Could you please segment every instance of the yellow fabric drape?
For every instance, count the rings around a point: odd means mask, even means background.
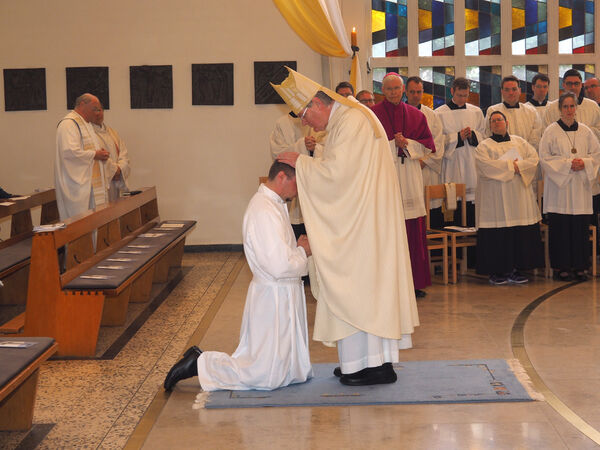
[[[273,0],[279,10],[292,29],[300,36],[303,41],[315,51],[323,55],[328,56],[344,57],[348,56],[340,43],[328,19],[321,6],[319,0]]]

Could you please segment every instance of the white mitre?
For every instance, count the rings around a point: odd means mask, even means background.
[[[359,102],[353,97],[344,97],[329,89],[317,83],[305,76],[285,66],[289,73],[287,78],[279,85],[270,83],[275,90],[296,115],[300,115],[300,113],[316,95],[318,91],[322,91],[335,101],[349,107],[359,109],[368,118],[372,125],[375,134],[378,138],[385,134],[377,118],[368,107]]]

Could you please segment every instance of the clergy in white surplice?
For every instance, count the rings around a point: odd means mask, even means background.
[[[292,112],[278,118],[269,139],[271,156],[274,160],[281,153],[288,151],[292,151],[315,157],[322,155],[323,147],[322,142],[325,136],[323,132],[318,133],[308,126],[303,126],[300,119]],[[295,198],[288,202],[288,207],[291,224],[297,237],[306,233],[299,204],[296,196]]]
[[[102,148],[94,131],[91,122],[97,112],[101,109],[101,105],[97,97],[86,93],[76,99],[74,110],[61,119],[57,127],[56,140],[56,150],[54,171],[57,202],[59,213],[61,220],[77,215],[108,201],[108,192],[104,171],[104,163],[110,156],[109,152]]]
[[[311,289],[318,300],[313,339],[332,345],[337,344],[340,367],[333,374],[340,376],[340,382],[347,385],[364,385],[396,382],[397,376],[391,364],[399,359],[398,349],[419,324],[399,184],[385,130],[371,110],[352,98],[345,98],[288,68],[289,77],[274,88],[301,119],[317,131],[326,130],[327,134],[322,158],[313,158],[296,153],[282,153],[278,159],[296,166],[299,197],[314,260],[315,274],[311,273]]]
[[[490,284],[499,285],[510,283],[521,284],[529,281],[520,271],[541,267],[543,263],[543,248],[541,240],[539,224],[541,217],[532,185],[535,180],[539,159],[535,148],[523,138],[515,135],[510,135],[507,131],[511,124],[502,111],[495,111],[490,114],[491,136],[479,144],[475,153],[478,181],[476,192],[477,256],[476,272],[480,274],[489,275]]]
[[[442,183],[442,164],[445,142],[442,124],[440,120],[433,109],[421,103],[424,91],[423,86],[423,82],[420,77],[414,76],[408,78],[406,84],[406,95],[408,104],[420,110],[424,115],[426,119],[435,144],[435,152],[429,152],[419,160],[422,170],[423,186],[438,185]],[[430,201],[430,227],[436,229],[441,229],[444,225],[444,221],[442,211],[442,199],[435,199]]]
[[[303,284],[300,277],[307,274],[310,249],[306,235],[301,236],[297,242],[292,229],[285,201],[296,196],[297,192],[295,172],[291,166],[275,161],[271,167],[266,184],[262,184],[250,201],[243,219],[243,237],[244,253],[253,276],[248,289],[241,327],[239,345],[232,355],[214,351],[202,351],[195,346],[188,349],[181,360],[171,368],[164,382],[165,389],[169,391],[178,381],[197,375],[203,391],[226,390],[270,390],[296,383],[302,383],[313,375],[309,355],[305,297]]]
[[[501,93],[503,102],[491,106],[487,109],[486,118],[486,127],[485,136],[489,137],[493,134],[490,125],[490,118],[492,113],[496,111],[501,111],[509,124],[508,134],[513,135],[520,136],[537,150],[542,131],[542,126],[541,121],[537,112],[533,106],[519,102],[521,91],[519,85],[519,81],[516,77],[511,75],[503,78],[501,82]]]
[[[485,131],[485,121],[484,116],[480,108],[467,102],[470,91],[470,85],[468,80],[464,78],[456,78],[453,82],[451,90],[452,98],[447,104],[438,107],[435,111],[443,126],[445,139],[445,146],[442,167],[442,179],[444,183],[460,183],[466,185],[467,212],[467,226],[475,226],[475,213],[474,209],[475,191],[477,183],[477,175],[475,166],[474,153],[477,146],[483,139]],[[463,225],[460,221],[460,205],[455,212],[455,225]]]
[[[592,201],[592,186],[597,178],[600,161],[600,145],[593,131],[586,125],[575,120],[578,111],[577,98],[573,92],[567,92],[559,97],[558,104],[561,114],[560,119],[547,127],[541,139],[539,148],[540,160],[544,174],[544,195],[543,208],[548,218],[549,232],[550,261],[556,278],[565,281],[570,280],[574,277],[580,280],[588,279],[585,272],[589,266],[589,230],[590,216],[593,210]]]
[[[104,163],[104,168],[105,182],[108,188],[108,197],[109,201],[114,201],[124,192],[129,192],[127,181],[131,171],[129,157],[129,153],[125,143],[114,129],[104,123],[104,110],[102,104],[100,110],[95,114],[92,122],[93,128],[99,141],[101,146],[109,152],[110,156]]]

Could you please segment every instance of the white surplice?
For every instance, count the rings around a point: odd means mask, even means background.
[[[72,111],[58,124],[56,136],[56,149],[54,173],[57,202],[59,213],[61,220],[80,214],[95,207],[94,196],[92,192],[92,176],[95,152],[101,148],[91,123],[87,122],[76,112]],[[104,164],[99,162],[100,169],[104,170]],[[80,126],[74,118],[79,119]]]
[[[531,106],[534,107],[539,117],[542,122],[542,134],[545,127],[544,123],[543,122],[543,118],[548,104],[547,102],[543,105],[536,105],[534,104],[530,101],[526,102],[526,104]]]
[[[434,140],[436,151],[427,153],[421,160],[425,165],[422,169],[423,186],[437,185],[442,183],[442,163],[444,154],[445,140],[441,121],[433,110],[427,106],[421,104],[420,110],[425,116]],[[442,204],[442,199],[435,199],[430,201],[430,208],[439,208]]]
[[[554,122],[547,127],[540,142],[539,152],[540,160],[544,174],[544,200],[543,205],[544,213],[553,213],[577,215],[582,214],[592,214],[592,184],[596,180],[600,163],[600,146],[595,134],[585,125],[579,122],[577,131],[564,131],[558,123]],[[579,158],[584,161],[584,169],[579,171],[571,170],[572,159]],[[571,148],[576,148],[576,153],[572,153]]]
[[[127,180],[131,171],[128,150],[124,142],[116,131],[104,123],[100,126],[93,124],[94,130],[99,140],[100,145],[110,153],[109,159],[105,161],[104,172],[108,189],[109,200],[114,201],[119,197],[120,193],[129,191]],[[121,171],[121,177],[117,180],[113,179],[118,167]]]
[[[443,126],[445,138],[445,147],[443,159],[442,176],[443,183],[462,183],[466,185],[466,195],[467,201],[473,201],[475,197],[475,190],[477,182],[477,177],[474,156],[475,147],[464,141],[464,145],[457,148],[459,131],[469,126],[476,135],[479,143],[482,141],[485,130],[485,120],[482,112],[479,107],[466,103],[466,109],[452,109],[447,105],[443,105],[435,110]]]
[[[505,116],[508,122],[508,131],[511,136],[515,135],[523,138],[537,150],[542,132],[542,122],[535,108],[529,104],[518,103],[518,107],[508,109],[504,103],[499,103],[489,107],[487,111],[485,120],[486,128],[485,136],[489,138],[492,134],[489,120],[492,113],[496,111],[502,112]]]
[[[319,157],[323,151],[323,146],[321,143],[325,133],[321,132],[315,132],[311,127],[302,125],[300,118],[295,118],[287,114],[276,120],[275,127],[270,136],[270,149],[273,160],[281,153],[286,152],[295,152],[309,156],[309,151],[305,148],[305,136],[314,136],[317,141],[313,154],[314,157]],[[301,211],[297,197],[288,202],[288,209],[291,223],[296,225],[303,223]]]
[[[404,158],[397,156],[398,149],[394,140],[389,141],[390,148],[396,165],[404,211],[405,220],[426,216],[426,211],[424,201],[424,185],[421,167],[419,161],[432,151],[417,141],[408,138],[408,143]]]
[[[198,377],[203,390],[210,391],[222,389],[237,390],[259,389],[269,390],[295,383],[303,382],[313,375],[309,356],[305,298],[303,284],[300,277],[307,274],[307,257],[304,249],[298,247],[289,220],[286,204],[277,194],[262,184],[249,203],[244,217],[243,228],[244,251],[253,276],[248,290],[241,328],[239,345],[232,355],[211,351],[203,352],[198,359]]]
[[[486,139],[480,143],[475,152],[476,165],[478,174],[478,183],[476,191],[476,223],[478,228],[497,228],[532,225],[540,221],[541,217],[532,185],[536,175],[539,159],[535,148],[522,138],[518,136],[510,135],[510,141],[497,142],[491,138]],[[520,174],[515,174],[513,159],[519,159],[517,163]]]

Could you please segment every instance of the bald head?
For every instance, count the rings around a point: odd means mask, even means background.
[[[74,111],[81,115],[87,122],[93,122],[95,118],[98,113],[102,112],[102,106],[98,98],[90,93],[85,93],[80,96],[76,98]]]

